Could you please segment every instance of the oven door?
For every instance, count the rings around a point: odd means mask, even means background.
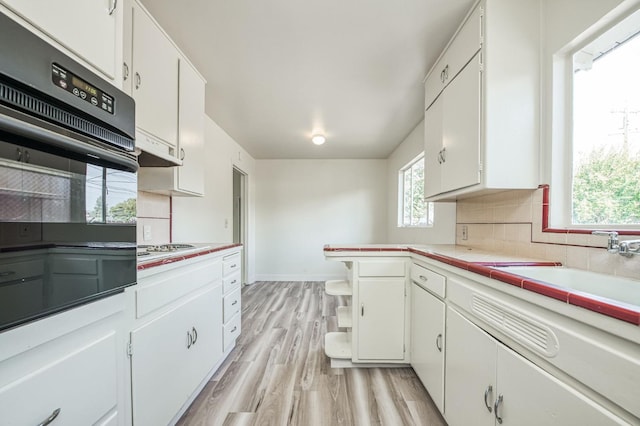
[[[136,281],[136,200],[137,186],[135,161],[112,161],[121,155],[97,144],[83,148],[83,143],[64,136],[58,137],[48,131],[42,134],[62,142],[63,146],[47,143],[46,137],[27,138],[14,132],[9,134],[1,122],[8,117],[0,115],[0,331],[38,318],[119,292]]]

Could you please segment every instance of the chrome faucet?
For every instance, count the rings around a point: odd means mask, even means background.
[[[614,231],[593,231],[592,234],[602,236],[608,236],[607,251],[610,253],[619,253],[620,249],[618,237],[618,232]]]
[[[617,253],[625,257],[631,257],[635,255],[640,255],[640,240],[628,240],[620,242],[618,238],[618,233],[614,231],[593,231],[592,234],[597,235],[608,236],[607,251],[611,253]]]
[[[635,255],[640,255],[640,240],[628,240],[620,242],[619,247],[619,254],[626,257],[631,257]]]

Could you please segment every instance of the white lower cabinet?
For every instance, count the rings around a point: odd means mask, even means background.
[[[445,325],[445,303],[414,282],[411,295],[412,302],[411,317],[411,365],[440,411],[444,413],[444,387],[445,383],[444,354],[445,337],[444,333]]]
[[[116,295],[0,333],[0,424],[7,426],[40,425],[52,418],[51,425],[105,425],[112,426],[129,424],[125,415],[125,362],[123,324],[123,295]]]
[[[405,300],[405,278],[372,278],[370,279],[358,279],[358,303],[356,307],[357,315],[357,360],[404,360]]]
[[[597,426],[628,424],[601,406],[508,348],[465,318],[450,306],[447,310],[447,332],[445,418],[450,426],[474,425],[478,426],[500,424],[523,426],[554,425],[562,426],[566,425]]]
[[[156,318],[131,332],[132,358],[132,379],[133,421],[136,426],[168,424],[192,394],[198,385],[219,360],[222,355],[222,319],[221,312],[222,288],[220,282],[210,286]]]

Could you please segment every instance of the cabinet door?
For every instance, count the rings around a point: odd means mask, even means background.
[[[133,424],[141,426],[168,424],[206,375],[222,356],[222,327],[221,286],[217,285],[176,307],[163,315],[131,332],[131,342],[133,350],[131,370],[132,380]]]
[[[493,413],[485,405],[485,393],[488,406],[493,407],[496,390],[496,343],[493,338],[449,307],[447,308],[446,329],[447,345],[446,356],[445,417],[449,426],[473,426],[493,425],[495,421]]]
[[[357,314],[358,318],[357,331],[357,344],[358,360],[402,360],[404,356],[405,304],[405,278],[391,279],[372,279],[359,279]]]
[[[503,424],[523,426],[553,425],[562,426],[566,425],[599,426],[627,424],[620,419],[591,400],[502,345],[498,345],[497,359],[498,367],[497,371],[498,395],[502,395],[503,399],[498,408],[496,415],[503,419]]]
[[[179,158],[183,160],[183,165],[177,168],[177,185],[179,190],[200,194],[204,194],[204,131],[205,85],[203,81],[194,69],[186,61],[180,60],[179,89]]]
[[[160,29],[146,13],[134,3],[133,14],[133,83],[133,96],[136,102],[136,126],[174,147],[177,147],[178,103],[178,54],[176,49]]]
[[[443,111],[443,99],[442,96],[437,99],[425,113],[424,127],[425,137],[425,174],[424,190],[426,198],[427,197],[441,193],[441,177],[442,169],[439,156],[442,148],[442,133]]]
[[[116,0],[59,0],[55,1],[45,0],[2,0],[9,8],[63,46],[76,54],[101,71],[108,77],[113,80],[115,75],[119,37],[116,36],[117,20],[120,10],[114,9],[117,5]]]
[[[480,55],[478,54],[443,91],[442,134],[443,155],[441,193],[462,188],[480,183],[480,102],[481,90]]]
[[[444,412],[444,332],[445,306],[443,302],[439,300],[417,284],[413,284],[412,288],[411,343],[412,350],[411,365],[427,390],[440,412]]]
[[[88,339],[84,337],[79,339],[76,347],[70,348],[68,353],[52,359],[46,359],[47,349],[34,348],[35,355],[25,354],[23,358],[32,360],[34,369],[13,382],[5,383],[0,378],[0,401],[1,425],[8,426],[37,425],[59,410],[56,420],[51,424],[71,425],[115,424],[124,417],[118,413],[118,380],[117,355],[121,353],[118,346],[119,340],[115,332],[111,331]],[[4,373],[0,367],[0,377]],[[24,360],[20,365],[25,366]],[[65,336],[68,342],[70,337]]]

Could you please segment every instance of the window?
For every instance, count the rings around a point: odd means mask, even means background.
[[[405,166],[399,172],[399,204],[398,227],[425,227],[433,225],[433,203],[427,203],[424,199],[424,153],[422,153]]]
[[[618,225],[640,225],[640,77],[640,19],[636,13],[608,30],[573,54],[572,103],[572,141],[571,209],[571,225],[592,227]]]

